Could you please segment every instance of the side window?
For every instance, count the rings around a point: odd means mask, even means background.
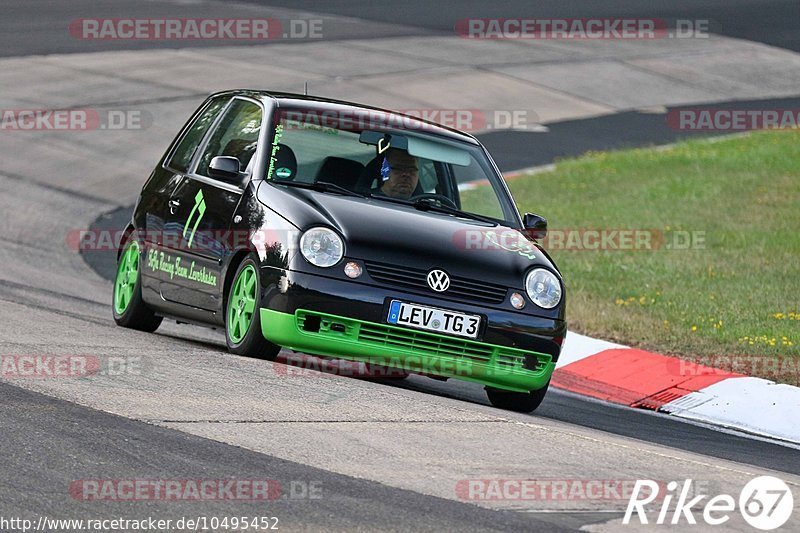
[[[197,174],[208,176],[208,168],[212,159],[217,156],[233,156],[239,160],[241,170],[246,169],[256,151],[262,119],[262,111],[259,105],[249,101],[236,99],[228,109],[214,132],[205,148],[198,164]]]
[[[186,172],[191,161],[198,146],[202,140],[207,130],[213,122],[224,105],[229,100],[226,98],[218,98],[211,102],[200,114],[179,142],[167,164],[168,167],[179,172]]]

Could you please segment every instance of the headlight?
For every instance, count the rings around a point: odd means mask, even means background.
[[[332,230],[322,227],[316,227],[308,230],[303,234],[300,240],[300,250],[305,259],[314,265],[320,267],[331,267],[340,261],[344,253],[344,245],[342,239]]]
[[[527,293],[531,300],[538,306],[546,309],[550,309],[556,306],[560,302],[562,294],[561,284],[556,276],[548,270],[538,268],[533,270],[527,275],[525,285]]]

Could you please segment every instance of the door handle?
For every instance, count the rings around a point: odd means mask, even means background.
[[[177,210],[180,205],[180,200],[176,199],[170,199],[168,202],[170,213],[174,215],[176,210]]]

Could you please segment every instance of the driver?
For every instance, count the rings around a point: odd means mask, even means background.
[[[381,175],[382,183],[379,188],[379,192],[391,197],[405,199],[410,198],[416,189],[419,179],[419,164],[417,158],[409,154],[404,150],[394,148],[390,148],[387,152],[382,162],[381,169]]]

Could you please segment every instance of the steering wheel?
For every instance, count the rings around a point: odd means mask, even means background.
[[[450,198],[444,195],[436,193],[424,193],[413,196],[408,199],[413,202],[419,200],[427,199],[431,199],[439,202],[440,204],[445,205],[445,204],[457,210],[457,206],[454,201]]]

